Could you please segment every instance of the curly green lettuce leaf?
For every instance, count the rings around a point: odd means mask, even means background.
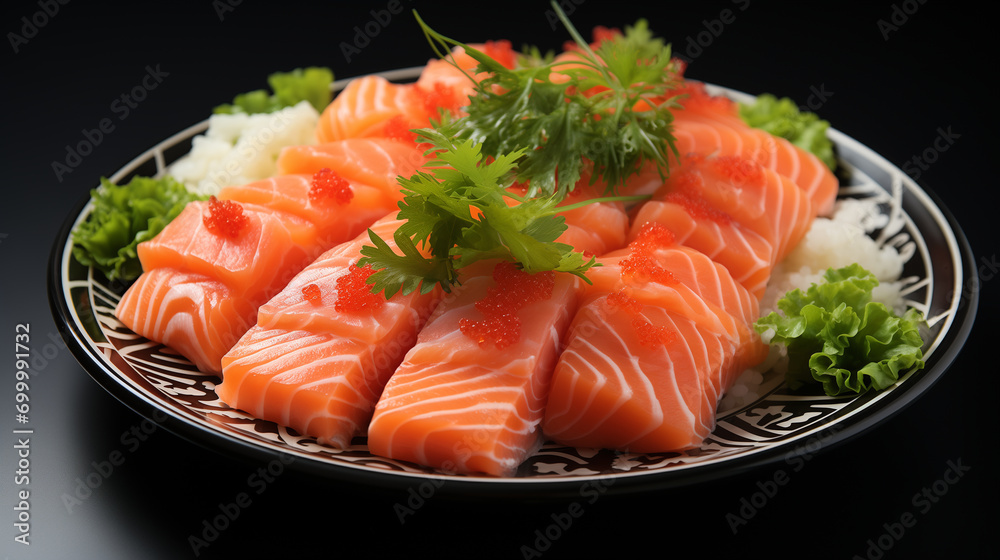
[[[778,98],[770,94],[762,94],[751,104],[739,103],[739,112],[742,119],[750,126],[764,130],[783,138],[819,157],[833,171],[836,167],[836,160],[833,149],[833,144],[826,135],[830,122],[821,119],[814,113],[803,111],[789,98]]]
[[[237,95],[232,104],[220,105],[214,109],[214,113],[219,114],[245,113],[250,114],[275,112],[289,106],[293,106],[304,100],[308,101],[317,111],[321,111],[331,102],[332,96],[331,85],[333,81],[333,73],[329,68],[310,67],[286,72],[272,73],[267,79],[273,93],[261,89]]]
[[[804,292],[798,289],[790,291],[777,303],[782,314],[773,312],[757,321],[755,327],[760,334],[773,333],[770,344],[782,344],[787,346],[789,361],[786,379],[792,389],[819,383],[827,395],[861,394],[869,390],[882,390],[894,384],[902,373],[914,368],[923,369],[922,350],[923,342],[918,328],[924,319],[918,310],[910,309],[900,318],[882,303],[871,301],[872,289],[879,284],[875,276],[856,263],[843,268],[827,270],[822,283],[813,285]]]
[[[167,176],[161,178],[135,177],[127,184],[118,186],[102,177],[100,187],[91,191],[93,210],[86,220],[78,225],[72,234],[73,254],[77,261],[86,266],[92,266],[103,273],[109,280],[129,282],[137,278],[142,271],[137,252],[138,244],[154,237],[172,220],[180,213],[188,202],[203,198],[189,192],[183,185],[171,177]]]

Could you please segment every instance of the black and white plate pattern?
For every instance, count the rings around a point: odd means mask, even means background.
[[[70,232],[92,210],[86,200],[66,222],[53,250],[50,274],[50,298],[54,314],[79,361],[93,378],[127,405],[178,434],[210,448],[263,460],[278,458],[314,473],[387,487],[401,487],[430,480],[445,487],[500,495],[515,487],[538,496],[572,492],[591,481],[620,482],[615,488],[645,489],[686,484],[751,468],[794,455],[810,454],[866,430],[891,416],[926,390],[943,374],[964,342],[975,316],[976,293],[964,288],[973,274],[971,253],[955,221],[929,195],[900,170],[874,152],[836,130],[829,131],[844,170],[840,198],[875,198],[889,215],[888,223],[871,234],[880,245],[891,244],[908,258],[904,270],[906,302],[924,313],[929,325],[923,370],[904,374],[895,386],[880,392],[841,398],[789,392],[778,375],[767,377],[757,400],[736,410],[721,411],[715,431],[701,447],[682,453],[635,454],[564,447],[548,443],[524,463],[513,479],[448,474],[370,454],[364,438],[356,438],[349,450],[335,450],[269,421],[253,418],[220,402],[214,390],[220,378],[198,372],[190,362],[168,348],[138,336],[122,325],[112,314],[125,286],[115,285],[73,259]],[[120,183],[135,175],[158,175],[190,149],[191,139],[207,130],[207,120],[161,142],[109,177],[112,182]],[[420,69],[405,69],[381,74],[390,80],[412,80]],[[713,91],[746,100],[747,95],[720,87]],[[344,79],[333,86],[338,90],[348,82]]]

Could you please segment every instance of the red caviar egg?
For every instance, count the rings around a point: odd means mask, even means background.
[[[366,283],[367,278],[376,272],[369,264],[362,267],[356,265],[350,267],[349,272],[336,279],[337,296],[334,307],[339,312],[357,312],[366,310],[373,311],[381,308],[385,302],[385,296],[381,293],[371,293],[372,286]]]
[[[229,200],[218,200],[215,196],[211,196],[208,203],[208,214],[203,215],[203,223],[208,231],[214,234],[233,239],[237,238],[250,221],[248,217],[243,213],[243,207],[237,202]]]
[[[348,181],[342,177],[330,168],[322,168],[313,175],[309,192],[309,197],[312,202],[317,203],[329,201],[333,201],[341,205],[346,204],[353,198],[354,194]]]
[[[315,284],[308,284],[302,288],[302,294],[304,299],[314,304],[320,304],[322,299],[321,289]]]

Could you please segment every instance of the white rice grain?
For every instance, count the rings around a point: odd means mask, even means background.
[[[209,127],[205,134],[192,138],[192,148],[188,154],[171,165],[167,172],[193,192],[205,195],[216,195],[224,186],[245,184],[270,177],[276,174],[276,160],[282,148],[295,145],[310,145],[316,143],[315,130],[320,115],[306,100],[295,105],[273,113],[259,114],[214,114],[209,119]]]

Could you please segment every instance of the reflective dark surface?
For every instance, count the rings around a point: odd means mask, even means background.
[[[62,343],[49,310],[45,282],[49,251],[62,220],[103,174],[108,174],[156,142],[206,117],[211,107],[264,84],[267,73],[310,65],[328,65],[341,77],[423,63],[432,55],[408,12],[415,7],[437,30],[463,41],[510,38],[514,44],[558,48],[567,36],[550,25],[544,2],[525,6],[415,2],[376,2],[324,10],[231,2],[199,2],[164,8],[135,3],[96,5],[52,2],[18,2],[5,8],[5,113],[2,137],[7,198],[0,207],[0,329],[13,339],[16,324],[31,324],[30,423],[15,421],[13,355],[0,385],[0,427],[6,435],[0,453],[0,506],[7,511],[0,551],[9,558],[113,558],[264,557],[297,553],[356,555],[538,558],[684,554],[837,557],[979,557],[997,520],[993,453],[997,292],[996,196],[992,165],[997,121],[985,79],[993,56],[985,13],[961,10],[957,3],[871,3],[862,11],[811,8],[797,15],[763,2],[709,2],[666,8],[638,3],[565,2],[577,27],[585,32],[595,25],[624,26],[643,16],[691,62],[689,76],[753,93],[771,92],[793,97],[899,166],[938,195],[968,235],[980,276],[967,287],[981,296],[977,324],[956,363],[926,395],[887,422],[845,444],[704,485],[619,499],[612,488],[581,486],[577,499],[520,503],[441,499],[432,485],[391,492],[305,476],[282,464],[242,462],[184,441],[129,410],[90,379]],[[16,481],[18,429],[31,428],[29,483]],[[29,490],[30,547],[16,543],[19,490]],[[139,99],[132,92],[149,74],[162,78]]]

